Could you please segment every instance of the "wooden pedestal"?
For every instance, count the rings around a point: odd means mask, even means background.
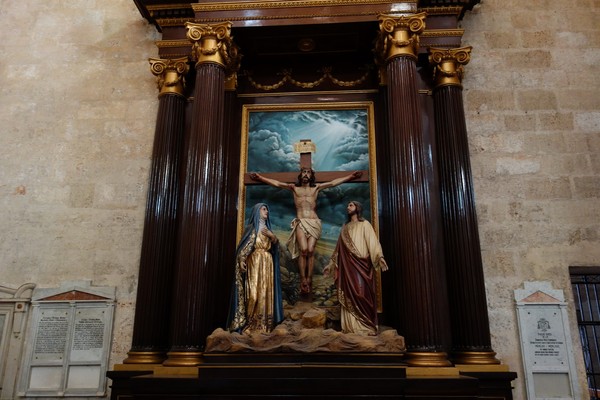
[[[408,368],[396,356],[366,355],[314,355],[288,357],[279,355],[245,356],[208,356],[205,363],[195,368],[172,369],[159,366],[152,371],[133,371],[130,364],[127,371],[116,369],[107,373],[112,382],[111,400],[124,399],[198,400],[225,399],[403,399],[437,400],[448,399],[459,400],[494,399],[499,400],[512,399],[511,381],[517,377],[515,372],[462,372],[457,368]]]

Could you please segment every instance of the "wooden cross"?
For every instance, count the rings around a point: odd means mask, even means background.
[[[316,151],[316,145],[309,139],[303,139],[293,145],[295,152],[300,153],[300,169],[305,168],[312,168],[312,153]],[[347,176],[351,171],[315,171],[316,180],[315,183],[327,182],[342,177]],[[284,182],[293,183],[297,182],[299,171],[294,172],[281,172],[261,173],[262,176]],[[363,170],[360,178],[355,179],[349,182],[369,182],[369,170]],[[264,184],[251,178],[249,173],[244,173],[244,184],[249,185]]]

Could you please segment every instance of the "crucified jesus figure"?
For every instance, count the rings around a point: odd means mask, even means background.
[[[297,214],[291,225],[292,231],[287,244],[293,259],[298,258],[298,264],[301,278],[300,289],[302,294],[306,295],[312,292],[312,280],[314,265],[314,254],[316,243],[321,235],[321,221],[316,212],[317,195],[322,190],[336,186],[362,176],[362,171],[356,171],[348,175],[324,183],[315,183],[315,172],[310,168],[301,168],[297,182],[292,184],[265,177],[257,173],[249,174],[252,179],[275,187],[292,191]]]

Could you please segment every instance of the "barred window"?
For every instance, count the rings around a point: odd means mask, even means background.
[[[600,351],[599,347],[600,331],[600,267],[583,267],[573,266],[569,269],[574,297],[580,338],[582,346],[586,370],[587,379],[590,397],[593,400],[600,399]]]

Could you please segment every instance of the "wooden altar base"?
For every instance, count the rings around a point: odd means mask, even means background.
[[[515,372],[459,371],[457,367],[445,368],[411,368],[399,361],[400,355],[335,355],[290,355],[247,355],[205,355],[206,363],[194,368],[170,368],[158,366],[153,370],[135,371],[133,365],[128,365],[125,371],[117,366],[106,374],[112,381],[111,399],[169,400],[256,399],[399,399],[441,400],[512,399],[511,381],[517,377]]]

